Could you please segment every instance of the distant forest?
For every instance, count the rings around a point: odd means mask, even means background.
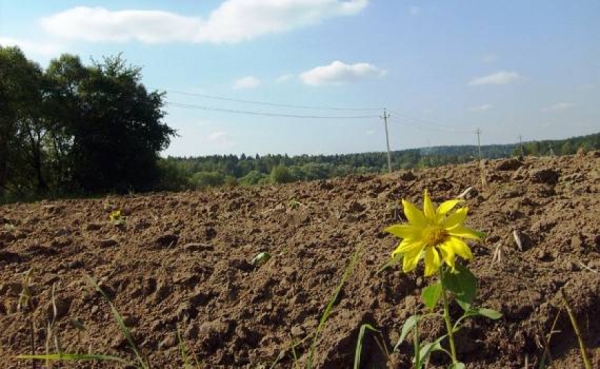
[[[387,155],[383,152],[336,155],[302,155],[298,156],[278,155],[251,156],[243,155],[217,155],[201,157],[169,157],[158,162],[163,175],[160,187],[167,190],[198,189],[228,185],[253,185],[271,183],[286,183],[298,181],[325,179],[355,174],[383,173],[387,171]],[[481,147],[481,154],[484,159],[493,159],[523,155],[543,156],[575,154],[579,150],[600,150],[600,133],[560,140],[531,141],[520,144],[488,145]],[[478,147],[473,145],[445,146],[395,151],[391,153],[392,170],[430,167],[463,163],[478,159]]]

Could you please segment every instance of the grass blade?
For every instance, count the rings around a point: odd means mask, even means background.
[[[149,365],[142,357],[137,346],[134,341],[128,328],[125,324],[123,319],[116,308],[112,303],[109,298],[106,294],[100,287],[89,275],[85,274],[88,280],[95,288],[104,298],[110,307],[114,317],[117,322],[122,333],[128,342],[130,346],[134,352],[138,361],[143,369],[150,369]]]
[[[355,251],[350,262],[346,268],[343,275],[330,300],[321,318],[311,346],[307,364],[308,369],[312,368],[313,359],[320,333],[321,333],[337,299],[345,283],[349,277],[355,265],[358,260],[360,253],[361,247],[359,246]]]
[[[592,369],[591,363],[587,354],[587,349],[582,337],[574,314],[567,300],[566,295],[562,289],[560,290],[563,303],[564,303],[569,317],[575,333],[577,337],[580,348],[580,351],[583,362],[586,369]]]
[[[368,324],[365,324],[361,325],[357,342],[356,348],[355,350],[354,369],[359,369],[363,345],[364,337],[366,330],[369,329],[370,331],[379,333],[380,331],[376,329],[371,325],[367,323]]]
[[[133,364],[129,361],[115,356],[108,355],[92,354],[80,354],[58,353],[53,354],[35,355],[19,355],[15,358],[20,359],[45,360],[52,361],[91,361],[89,360],[98,361],[112,361],[121,363],[127,365]]]

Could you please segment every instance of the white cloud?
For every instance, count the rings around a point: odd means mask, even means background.
[[[387,72],[368,63],[358,63],[350,65],[339,61],[335,61],[330,64],[323,66],[319,66],[300,74],[300,78],[303,83],[310,85],[341,84],[365,78],[380,78],[386,75]]]
[[[233,88],[236,89],[251,89],[256,88],[260,86],[261,82],[259,79],[253,76],[246,76],[235,81]]]
[[[473,112],[484,112],[489,110],[493,108],[493,105],[489,104],[481,104],[483,105],[474,106],[467,109],[468,111]]]
[[[543,107],[540,110],[540,112],[554,112],[566,110],[573,108],[575,106],[573,103],[567,102],[560,102],[555,104]]]
[[[224,131],[216,131],[206,136],[206,140],[219,146],[223,148],[226,148],[231,147],[235,145],[235,140],[234,142],[233,138],[228,132]]]
[[[288,81],[292,79],[295,76],[292,74],[287,73],[278,77],[276,80],[277,83],[283,83]]]
[[[137,41],[148,43],[183,42],[209,42],[213,43],[236,42],[253,39],[260,36],[287,31],[319,23],[329,18],[356,15],[368,5],[369,0],[352,0],[348,1],[332,0],[226,0],[206,18],[199,16],[186,16],[164,11],[152,10],[133,10],[111,11],[102,7],[75,7],[42,19],[41,24],[45,31],[53,35],[68,39],[75,39],[89,41],[112,41],[116,42]]]
[[[376,132],[373,130],[368,130],[364,133],[368,136],[370,136],[374,134]]]
[[[493,74],[487,76],[476,78],[469,82],[469,85],[486,85],[490,84],[503,85],[513,83],[519,81],[522,77],[516,72],[499,71]]]
[[[66,46],[60,43],[50,42],[41,42],[28,40],[24,39],[20,39],[4,37],[0,37],[0,45],[5,46],[17,46],[27,55],[35,55],[47,57],[57,57],[61,53],[66,51]]]

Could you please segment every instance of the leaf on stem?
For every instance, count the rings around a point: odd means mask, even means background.
[[[404,341],[406,337],[411,330],[415,327],[418,322],[419,318],[420,318],[419,315],[411,315],[405,322],[402,328],[400,337],[397,343],[394,348],[394,351],[398,350],[397,349]]]
[[[441,296],[442,290],[442,286],[439,281],[425,288],[422,292],[421,297],[425,305],[431,310],[436,306]]]
[[[442,274],[442,282],[445,287],[454,294],[457,302],[465,311],[471,310],[471,305],[475,297],[477,288],[477,278],[471,273],[469,269],[461,265],[456,265],[455,272],[447,270]]]

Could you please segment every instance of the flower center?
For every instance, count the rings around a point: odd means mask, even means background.
[[[423,237],[425,241],[427,247],[434,247],[439,245],[443,243],[447,240],[449,235],[446,230],[437,226],[431,226],[426,228],[423,232]]]

